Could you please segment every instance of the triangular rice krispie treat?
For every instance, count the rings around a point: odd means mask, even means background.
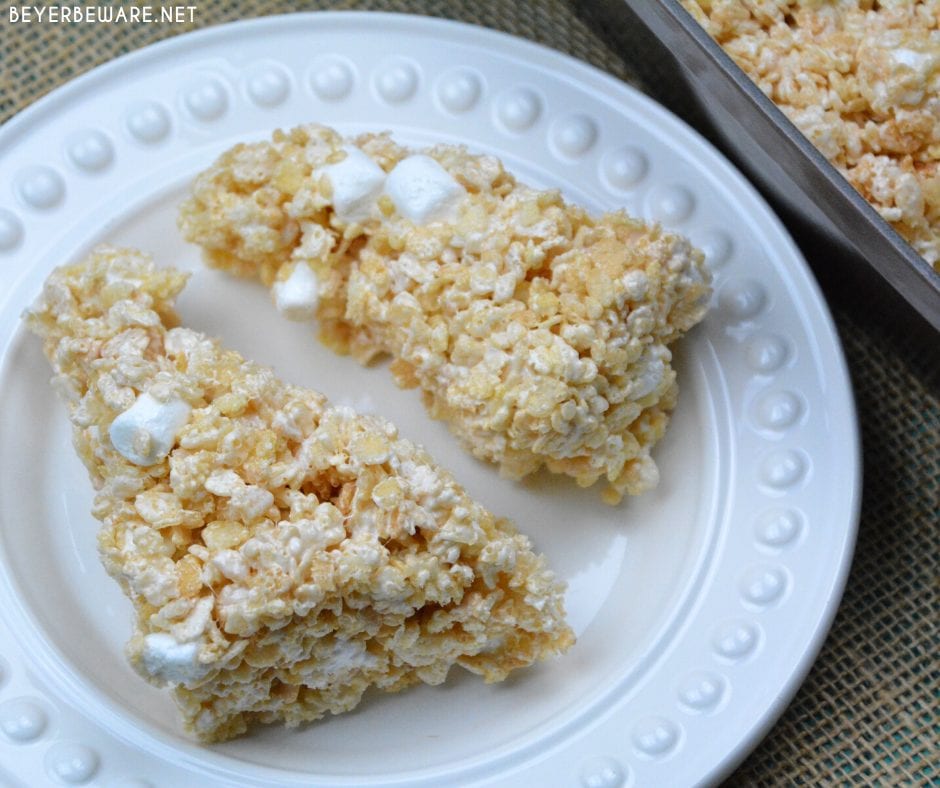
[[[669,346],[703,317],[711,287],[702,256],[686,239],[616,212],[595,219],[582,209],[565,203],[557,192],[536,191],[517,182],[493,156],[473,156],[461,147],[439,145],[416,155],[382,135],[365,135],[348,142],[329,129],[313,125],[275,134],[272,142],[235,146],[197,179],[179,217],[184,236],[203,246],[210,265],[259,278],[271,288],[278,308],[291,319],[318,318],[322,340],[364,362],[382,353],[393,356],[392,370],[400,386],[419,387],[433,416],[444,419],[475,456],[497,463],[505,474],[516,479],[542,467],[574,477],[584,487],[606,478],[605,498],[612,503],[655,486],[659,473],[649,451],[663,435],[678,394]]]
[[[134,667],[153,683],[173,685],[188,727],[207,742],[241,734],[253,721],[294,724],[351,709],[371,685],[392,692],[417,682],[440,683],[455,663],[496,682],[515,669],[566,650],[574,639],[564,620],[562,588],[526,538],[472,500],[447,472],[384,420],[330,407],[322,395],[280,382],[270,370],[255,365],[200,334],[178,326],[171,304],[184,285],[184,274],[159,268],[135,250],[100,248],[86,262],[54,270],[26,320],[42,340],[74,427],[74,443],[98,491],[93,512],[102,523],[98,541],[104,565],[135,605],[137,624],[127,652]]]

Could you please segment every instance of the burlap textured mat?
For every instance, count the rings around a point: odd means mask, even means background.
[[[864,444],[865,489],[858,546],[845,597],[828,639],[806,682],[778,723],[726,783],[731,786],[780,785],[940,785],[940,647],[938,593],[940,561],[940,402],[937,372],[939,337],[898,331],[892,315],[878,314],[865,299],[842,291],[838,282],[824,282],[852,372]],[[96,65],[156,41],[192,29],[267,14],[328,8],[397,11],[441,16],[479,24],[529,38],[573,55],[637,85],[633,68],[595,34],[576,4],[555,0],[370,0],[366,2],[281,2],[277,0],[222,1],[190,0],[176,5],[197,5],[194,21],[183,24],[57,25],[38,23],[11,25],[8,21],[9,1],[0,2],[0,122],[51,90]],[[804,241],[803,251],[810,260],[817,250]]]

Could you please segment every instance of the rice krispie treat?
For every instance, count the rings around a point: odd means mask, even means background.
[[[940,0],[683,0],[684,7],[849,181],[936,270],[940,271],[940,46]]]
[[[84,262],[54,270],[27,319],[55,370],[54,384],[67,403],[76,448],[97,490],[93,513],[102,523],[98,538],[102,562],[136,607],[136,630],[126,649],[133,667],[153,684],[173,686],[188,728],[204,741],[220,741],[244,732],[252,722],[284,721],[290,726],[355,707],[369,686],[393,692],[418,682],[441,683],[455,663],[491,681],[503,680],[510,671],[564,651],[574,640],[564,620],[562,587],[524,536],[471,500],[451,476],[383,420],[331,407],[322,395],[290,385],[205,336],[179,326],[171,304],[184,285],[184,274],[155,267],[145,255],[130,249],[100,248]]]
[[[493,156],[476,156],[459,147],[440,145],[415,154],[382,135],[363,135],[349,142],[323,126],[310,125],[275,133],[272,141],[236,146],[198,177],[180,213],[183,235],[202,246],[209,265],[255,277],[271,288],[277,308],[290,319],[318,318],[322,341],[365,362],[385,353],[393,356],[392,371],[399,385],[420,388],[432,416],[443,419],[475,456],[498,464],[504,474],[515,479],[545,467],[587,486],[606,479],[605,499],[612,503],[655,486],[659,475],[649,451],[662,436],[678,395],[669,346],[703,317],[711,288],[702,255],[685,239],[617,212],[598,218],[564,202],[556,191],[537,191],[518,183]]]

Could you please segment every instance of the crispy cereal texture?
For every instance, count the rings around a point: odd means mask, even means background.
[[[413,154],[384,135],[363,135],[350,142],[325,127],[311,125],[275,133],[272,141],[235,146],[197,178],[179,216],[183,235],[202,246],[209,265],[258,279],[275,290],[304,265],[316,276],[319,299],[316,311],[322,341],[340,352],[349,352],[363,362],[389,353],[395,378],[402,387],[419,387],[432,416],[443,419],[475,456],[496,463],[507,477],[518,478],[542,468],[571,476],[583,487],[605,479],[604,499],[616,504],[624,493],[638,494],[657,484],[658,470],[649,452],[663,434],[678,394],[669,346],[704,316],[711,280],[701,254],[683,238],[615,212],[596,218],[564,202],[556,191],[536,191],[516,182],[495,157],[470,155],[463,148],[440,145],[425,151],[466,194],[446,219],[420,222],[401,214],[388,194],[379,196],[369,218],[348,221],[333,202],[334,184],[322,168],[345,161],[351,144],[369,156],[390,182],[398,164]]]
[[[737,63],[848,180],[936,270],[940,272],[940,4],[937,0],[683,0],[683,5]]]
[[[173,686],[188,729],[207,742],[240,735],[254,722],[299,723],[353,708],[369,686],[393,692],[418,682],[441,683],[455,663],[496,682],[515,669],[564,651],[574,640],[564,620],[562,587],[524,536],[471,500],[453,478],[387,422],[330,406],[321,394],[289,385],[203,335],[179,326],[171,305],[186,281],[179,271],[156,268],[147,256],[129,249],[100,248],[82,263],[54,270],[26,321],[41,338],[74,428],[74,444],[97,490],[93,514],[100,520],[99,545],[103,563],[136,607],[136,630],[126,649],[132,665],[153,684]],[[149,465],[135,464],[115,448],[114,421],[142,401],[185,416],[165,454]],[[131,451],[160,453],[159,441],[137,432]],[[161,431],[157,419],[148,423],[154,437]]]

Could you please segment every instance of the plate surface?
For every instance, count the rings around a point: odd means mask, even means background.
[[[185,35],[110,63],[55,92],[0,129],[0,648],[0,780],[31,785],[75,783],[150,785],[406,784],[566,785],[688,785],[716,779],[738,762],[783,709],[820,647],[841,593],[853,545],[859,499],[859,449],[851,390],[831,319],[798,251],[753,188],[703,140],[661,108],[619,81],[558,53],[491,31],[443,21],[395,15],[342,13],[266,18]],[[368,697],[355,712],[290,731],[273,726],[221,746],[199,747],[180,732],[170,694],[146,686],[125,664],[121,648],[130,630],[130,606],[97,562],[89,483],[70,446],[67,418],[48,385],[49,367],[18,321],[49,270],[103,241],[140,246],[161,262],[195,271],[178,305],[185,323],[215,336],[292,382],[320,389],[337,402],[381,413],[430,450],[486,506],[517,521],[568,584],[567,609],[580,641],[566,656],[491,687],[457,669],[444,686]],[[657,491],[613,508],[556,476],[513,484],[459,450],[445,428],[424,415],[415,392],[399,391],[386,370],[362,368],[319,347],[307,327],[280,320],[262,288],[208,271],[175,231],[175,208],[194,174],[235,141],[266,137],[271,129],[316,120],[350,132],[389,129],[404,143],[455,142],[498,155],[525,183],[556,188],[594,211],[622,207],[687,234],[705,250],[716,279],[713,311],[676,350],[681,400],[667,437],[654,453],[663,476]]]

